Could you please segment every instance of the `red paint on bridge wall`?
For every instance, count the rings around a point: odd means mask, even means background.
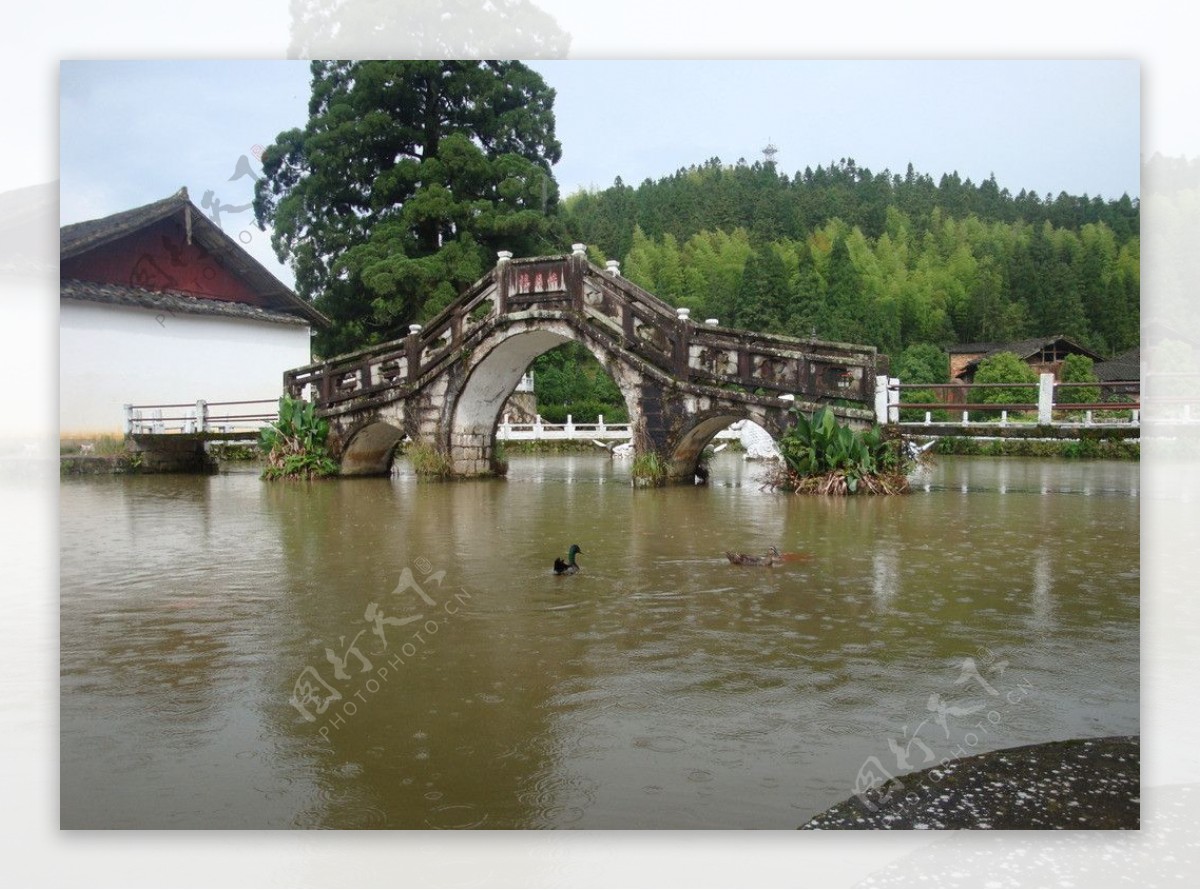
[[[174,219],[162,221],[79,256],[62,260],[60,272],[62,278],[132,286],[157,291],[177,291],[205,298],[263,306],[266,302],[244,280],[228,270],[220,258],[195,241],[189,244],[184,226]]]

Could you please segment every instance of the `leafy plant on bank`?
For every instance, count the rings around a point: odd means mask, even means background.
[[[909,461],[902,456],[900,440],[886,437],[878,426],[859,432],[839,423],[830,407],[821,407],[810,418],[793,408],[797,420],[778,443],[785,462],[773,482],[776,487],[787,487],[798,493],[832,494],[843,495],[861,492],[876,494],[893,494],[907,492],[909,488],[905,473]]]
[[[327,444],[329,425],[325,419],[316,416],[314,404],[306,401],[295,399],[285,395],[279,401],[279,419],[261,430],[259,441],[260,449],[265,456],[266,464],[261,474],[263,479],[308,479],[336,475],[338,471],[338,464],[328,453]]]

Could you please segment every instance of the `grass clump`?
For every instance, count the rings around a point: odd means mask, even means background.
[[[632,463],[631,474],[632,484],[636,487],[657,487],[666,484],[668,471],[666,463],[657,452],[650,450],[636,455]]]
[[[412,465],[414,473],[419,477],[426,479],[447,479],[453,477],[453,462],[449,455],[441,451],[434,445],[423,442],[412,442],[406,448],[405,453]]]

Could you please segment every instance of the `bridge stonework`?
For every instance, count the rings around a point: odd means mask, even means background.
[[[311,399],[331,426],[331,447],[344,475],[386,475],[397,446],[406,437],[437,453],[459,478],[495,474],[495,436],[500,411],[534,358],[563,342],[581,342],[599,361],[623,394],[634,435],[635,453],[655,452],[667,462],[669,479],[690,480],[703,449],[715,434],[737,420],[752,419],[778,438],[790,424],[792,405],[808,411],[830,403],[843,419],[859,426],[872,423],[876,375],[886,373],[886,359],[872,347],[790,338],[699,323],[610,270],[602,270],[587,260],[580,244],[572,255],[515,259],[502,252],[498,264],[425,327],[412,326],[408,337],[286,372],[284,390],[293,397]]]

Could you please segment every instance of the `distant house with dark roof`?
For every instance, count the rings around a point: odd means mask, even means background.
[[[1096,363],[1093,369],[1098,380],[1104,383],[1126,383],[1126,386],[1115,386],[1106,391],[1130,394],[1139,393],[1141,372],[1140,346],[1108,360]]]
[[[1064,359],[1069,355],[1076,354],[1088,357],[1097,363],[1103,361],[1102,356],[1062,335],[1055,335],[1048,337],[1032,338],[1019,341],[959,344],[948,348],[951,382],[972,383],[979,364],[986,358],[1003,352],[1014,353],[1037,372],[1054,374],[1057,380]]]
[[[169,198],[102,218],[60,228],[60,435],[67,437],[121,432],[124,420],[123,405],[267,399],[281,395],[283,372],[311,361],[311,328],[329,321],[267,270],[190,201],[185,188]]]

